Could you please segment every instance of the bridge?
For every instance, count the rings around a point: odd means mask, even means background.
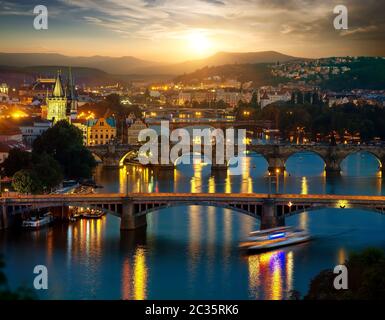
[[[328,145],[306,144],[302,145],[286,144],[260,144],[258,145],[247,145],[246,150],[260,155],[264,157],[268,164],[269,171],[273,172],[279,169],[279,172],[283,173],[285,169],[285,165],[288,158],[295,154],[303,152],[310,152],[319,156],[325,162],[325,169],[327,173],[340,173],[341,169],[341,164],[344,159],[350,155],[359,152],[366,152],[372,155],[378,159],[381,169],[385,171],[385,147],[380,146],[360,145]],[[113,167],[119,167],[123,166],[125,158],[136,155],[141,145],[110,145],[89,146],[89,149],[95,156],[101,160],[104,166]],[[217,164],[213,158],[212,166],[217,169],[226,169],[226,165]],[[173,163],[163,167],[174,167]],[[211,152],[214,156],[215,151]],[[236,152],[237,146],[234,147]],[[162,153],[159,151],[159,155]]]
[[[180,128],[184,128],[192,126],[198,126],[211,127],[224,130],[228,128],[241,128],[266,129],[272,129],[273,125],[272,121],[268,120],[236,120],[238,121],[223,119],[204,119],[195,118],[191,119],[174,119],[169,122],[169,127],[171,131]],[[152,125],[160,126],[162,121],[169,121],[167,120],[155,119],[153,120],[147,119],[146,123],[149,125],[154,126]]]
[[[115,215],[121,219],[120,230],[134,230],[146,226],[146,214],[175,206],[187,206],[191,205],[210,206],[225,208],[247,215],[260,220],[262,228],[268,228],[284,224],[285,217],[306,211],[328,208],[335,208],[342,209],[355,208],[373,211],[383,214],[385,213],[385,196],[339,195],[310,195],[288,194],[262,194],[244,193],[238,194],[216,193],[130,193],[126,194],[62,194],[6,196],[1,198],[0,229],[4,229],[10,226],[17,216],[32,210],[59,208],[63,210],[69,206],[100,209],[109,214]]]

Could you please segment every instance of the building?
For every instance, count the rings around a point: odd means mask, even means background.
[[[87,120],[85,119],[76,119],[71,122],[72,124],[73,125],[79,129],[82,133],[83,141],[83,145],[87,146],[88,144],[88,131]]]
[[[28,151],[24,144],[22,142],[9,140],[10,141],[0,142],[0,164],[1,164],[8,158],[10,150],[15,149],[20,149],[26,151]]]
[[[116,120],[111,117],[107,118],[91,119],[87,121],[87,145],[102,145],[107,144],[113,141],[116,137],[117,130],[116,129]]]
[[[47,94],[46,104],[47,102],[47,119],[55,123],[62,120],[67,120],[67,102],[68,104],[67,96],[63,88],[60,72],[59,71],[56,78],[55,85],[53,90],[52,95],[48,96]]]
[[[14,124],[11,122],[0,121],[0,142],[17,141],[15,142],[21,143],[23,142],[22,133],[19,127]]]
[[[229,105],[231,106],[229,107],[235,108],[238,104],[239,101],[242,100],[242,96],[238,89],[238,91],[231,90],[219,89],[218,89],[216,93],[216,101],[222,101]]]
[[[268,105],[277,102],[286,102],[291,100],[291,93],[287,91],[281,92],[283,91],[273,91],[267,92],[266,89],[260,97],[260,104],[262,109]]]
[[[139,143],[138,138],[140,131],[144,129],[147,129],[147,125],[141,120],[140,119],[136,119],[134,123],[127,129],[127,143],[132,145],[136,145]]]
[[[8,95],[9,93],[9,88],[7,84],[6,83],[2,83],[0,86],[0,93],[5,94],[3,95]]]
[[[75,120],[77,117],[78,104],[77,97],[75,91],[75,87],[74,80],[72,74],[72,70],[73,69],[69,68],[69,73],[68,77],[67,90],[68,95],[67,98],[68,103],[67,110],[69,110],[69,116],[71,120]]]
[[[51,95],[48,94],[48,88],[46,95],[46,106],[42,106],[42,116],[46,114],[46,119],[52,121],[55,123],[62,120],[75,120],[77,116],[78,103],[75,91],[75,87],[73,79],[71,67],[70,69],[69,67],[67,86],[64,88],[60,72],[58,72],[53,89]]]
[[[2,83],[0,86],[0,103],[8,103],[9,101],[9,88],[7,84],[6,83]]]
[[[23,142],[28,146],[32,146],[32,145],[35,140],[52,126],[52,124],[50,121],[43,119],[38,118],[36,119],[26,119],[19,123],[19,127],[21,131],[22,135]]]

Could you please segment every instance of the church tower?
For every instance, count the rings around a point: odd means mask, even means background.
[[[68,100],[67,101],[66,93],[64,92],[60,73],[59,71],[58,73],[52,95],[47,98],[47,119],[55,123],[62,120],[67,120],[67,112],[66,112]]]
[[[73,78],[72,71],[71,67],[69,67],[69,72],[67,88],[68,100],[68,104],[69,104],[68,108],[69,112],[68,113],[70,117],[71,120],[75,120],[77,117],[77,107],[78,109],[77,99],[75,91],[75,86]]]

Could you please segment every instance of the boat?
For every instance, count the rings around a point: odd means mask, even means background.
[[[82,218],[89,219],[101,219],[104,214],[104,212],[100,210],[90,209],[91,210],[87,210],[83,213],[82,214]]]
[[[258,252],[273,250],[274,249],[297,244],[307,242],[311,240],[310,236],[305,230],[292,227],[280,227],[263,230],[250,232],[249,237],[245,241],[241,242],[239,247],[244,250]]]
[[[23,228],[32,229],[38,229],[44,226],[48,225],[53,222],[53,217],[51,213],[49,212],[46,213],[42,215],[34,215],[27,219],[22,222],[22,226]]]

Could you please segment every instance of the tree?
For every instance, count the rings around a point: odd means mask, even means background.
[[[44,152],[45,153],[39,154],[33,153],[33,170],[38,178],[44,190],[49,190],[57,186],[62,181],[63,177],[62,170],[59,163],[50,155]]]
[[[30,152],[24,151],[20,149],[16,148],[10,150],[7,159],[4,161],[3,166],[5,173],[8,177],[12,177],[18,170],[29,168],[31,164],[31,160],[32,156]]]
[[[13,187],[17,192],[25,194],[33,194],[40,193],[43,191],[43,187],[37,175],[33,170],[27,169],[22,169],[14,174],[12,184]]]
[[[39,154],[46,153],[51,156],[60,164],[64,176],[68,178],[87,178],[91,177],[93,168],[97,165],[91,153],[83,144],[82,134],[80,130],[66,121],[59,121],[55,126],[49,129],[36,139],[33,145],[34,152]]]
[[[336,290],[333,285],[334,280],[336,276],[332,270],[324,270],[311,281],[309,291],[304,298],[309,299],[344,300],[348,299],[357,300],[381,300],[385,299],[385,274],[383,271],[385,268],[385,254],[382,250],[374,248],[369,248],[360,253],[354,253],[349,256],[349,260],[345,262],[348,272],[348,290]]]

